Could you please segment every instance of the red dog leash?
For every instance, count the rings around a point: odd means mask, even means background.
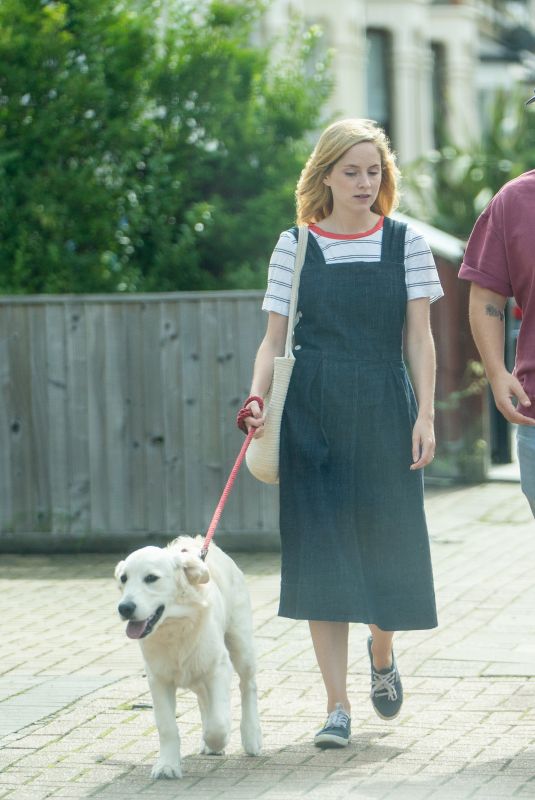
[[[205,560],[208,550],[209,545],[213,537],[221,516],[223,510],[235,480],[240,467],[244,459],[247,449],[257,429],[253,426],[249,431],[236,460],[211,521],[210,525],[206,534],[200,556],[202,560]],[[248,416],[252,416],[249,412]]]

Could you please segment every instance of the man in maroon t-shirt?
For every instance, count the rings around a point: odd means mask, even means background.
[[[458,277],[471,281],[469,314],[472,333],[481,356],[497,407],[507,420],[518,425],[518,451],[522,489],[528,499],[535,517],[535,169],[507,183],[495,196],[474,225]],[[522,311],[522,321],[518,337],[515,368],[512,374],[507,371],[504,361],[504,310],[507,297],[512,296]],[[535,95],[527,103],[535,102]]]

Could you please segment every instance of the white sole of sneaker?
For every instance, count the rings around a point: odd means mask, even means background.
[[[330,734],[320,734],[314,737],[314,745],[319,747],[326,748],[335,748],[344,747],[348,745],[350,740]]]
[[[388,716],[386,716],[380,713],[375,707],[372,702],[372,706],[377,716],[383,720],[387,721],[396,719],[399,715],[401,711],[401,707],[394,715]]]

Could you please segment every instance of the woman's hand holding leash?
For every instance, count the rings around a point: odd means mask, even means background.
[[[247,434],[251,428],[258,428],[257,432],[254,434],[254,438],[260,438],[263,434],[264,418],[263,414],[264,402],[260,396],[253,395],[247,398],[242,407],[239,411],[236,419],[237,425],[243,432]]]

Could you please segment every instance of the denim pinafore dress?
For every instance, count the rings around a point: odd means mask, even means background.
[[[384,217],[381,261],[327,264],[315,238],[310,233],[300,283],[294,345],[295,363],[282,418],[280,449],[280,524],[282,567],[279,615],[289,618],[372,623],[384,630],[428,629],[437,625],[429,542],[423,504],[423,471],[412,471],[412,430],[417,414],[416,402],[402,357],[402,338],[407,302],[404,259],[405,224]]]

